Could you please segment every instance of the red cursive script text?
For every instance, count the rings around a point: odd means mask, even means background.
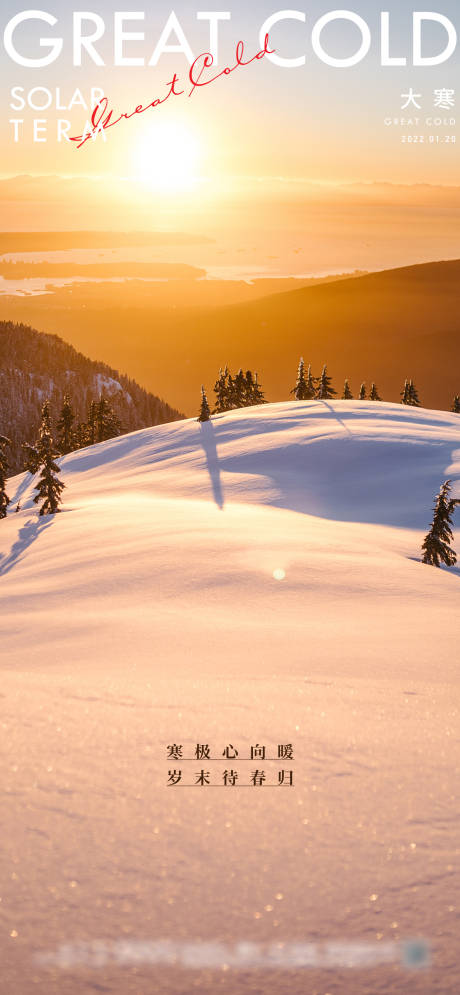
[[[95,140],[97,135],[118,124],[123,120],[128,120],[145,112],[161,105],[171,98],[186,95],[190,98],[195,90],[212,84],[222,77],[229,76],[240,68],[249,66],[251,63],[262,60],[266,55],[272,54],[276,51],[269,48],[269,37],[267,33],[264,42],[264,47],[249,59],[244,59],[245,49],[243,40],[237,43],[234,62],[215,75],[210,77],[206,75],[215,62],[212,53],[203,53],[196,58],[190,67],[187,83],[181,88],[181,81],[176,72],[172,79],[165,84],[167,88],[164,96],[156,98],[149,103],[137,105],[133,111],[121,113],[118,117],[114,116],[114,110],[109,108],[109,102],[107,97],[103,97],[92,112],[90,127],[82,135],[69,137],[71,141],[75,143],[77,148],[83,147],[89,139]]]

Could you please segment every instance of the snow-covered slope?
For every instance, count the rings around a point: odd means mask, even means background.
[[[438,570],[420,563],[420,548],[440,483],[450,476],[460,495],[460,417],[383,403],[320,402],[271,405],[218,416],[203,426],[192,420],[144,430],[63,458],[64,513],[39,521],[29,476],[9,481],[10,495],[22,508],[0,523],[1,652],[1,858],[0,950],[3,992],[58,995],[103,991],[113,995],[216,995],[306,995],[459,995],[458,957],[459,693],[459,570]],[[432,967],[418,973],[368,955],[368,968],[236,970],[223,961],[211,968],[202,947],[188,947],[188,968],[179,966],[185,944],[349,941],[377,946],[419,936],[433,947]],[[294,760],[248,762],[251,744],[265,744],[271,758],[280,744],[293,743]],[[213,760],[167,760],[167,745],[178,743],[192,759],[196,743],[210,744]],[[158,940],[180,944],[178,967],[158,964]],[[263,766],[271,789],[247,786],[251,770]],[[243,788],[222,786],[222,770],[236,767]],[[294,770],[294,787],[277,787],[278,767]],[[221,790],[191,785],[202,767]],[[168,786],[168,769],[183,767],[183,785]],[[237,759],[222,758],[230,742],[240,752]]]
[[[407,667],[409,671],[444,654],[442,677],[451,664],[460,576],[424,567],[419,561],[422,537],[430,522],[433,499],[445,477],[460,478],[460,419],[456,415],[380,403],[316,402],[269,405],[218,416],[202,426],[193,420],[145,430],[73,454],[63,459],[64,513],[52,519],[37,519],[30,475],[16,478],[10,487],[13,507],[20,500],[21,510],[0,526],[3,601],[9,613],[4,640],[11,665],[40,657],[42,642],[51,653],[82,663],[90,653],[92,661],[150,659],[152,646],[176,666],[191,652],[212,669],[217,659],[239,660],[251,641],[251,663],[262,668],[277,666],[288,638],[290,670],[305,666],[305,639],[309,639],[309,662],[324,660],[341,670],[350,659],[372,670]],[[401,627],[411,632],[411,653],[401,652]],[[366,640],[372,632],[372,658]]]

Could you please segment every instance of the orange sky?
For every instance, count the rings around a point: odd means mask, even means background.
[[[322,0],[311,0],[304,22],[285,22],[272,30],[271,45],[289,59],[305,53],[305,65],[293,70],[279,68],[264,58],[189,96],[183,95],[117,126],[79,149],[64,139],[57,142],[58,120],[70,122],[70,134],[80,134],[91,112],[78,104],[82,98],[91,108],[91,87],[101,88],[116,116],[165,94],[173,74],[178,73],[178,87],[185,82],[190,65],[183,53],[165,54],[155,67],[113,68],[113,0],[103,0],[97,8],[108,28],[99,46],[107,65],[100,68],[87,59],[81,67],[74,67],[69,53],[70,11],[60,12],[56,28],[32,25],[16,39],[21,51],[37,55],[39,34],[64,37],[63,56],[46,68],[32,70],[2,60],[1,81],[4,94],[0,124],[2,151],[0,197],[3,202],[2,228],[55,228],[79,226],[117,228],[120,221],[133,227],[158,224],[190,228],[220,216],[221,224],[233,224],[232,213],[251,209],[251,223],[263,224],[268,202],[273,215],[281,209],[284,225],[286,204],[342,200],[342,184],[378,182],[414,186],[418,206],[437,202],[438,193],[416,186],[423,183],[437,188],[457,184],[460,171],[454,107],[449,110],[434,110],[436,89],[456,86],[459,54],[438,68],[381,68],[378,44],[379,11],[375,0],[353,4],[372,30],[372,47],[365,62],[349,70],[336,70],[311,57],[311,25],[326,9]],[[244,38],[248,58],[259,49],[259,27],[274,8],[261,0],[250,6],[239,0],[228,7],[232,19],[219,25],[220,68],[232,63],[236,40]],[[146,43],[126,42],[126,52],[149,54],[171,9],[162,3],[147,14],[145,24],[129,23],[128,29],[145,31]],[[183,0],[174,6],[194,55],[209,47],[209,28]],[[412,10],[390,0],[393,54],[410,53]],[[356,51],[356,28],[344,21],[325,38],[331,51]],[[8,176],[67,177],[67,183],[41,179],[32,194],[29,181],[8,182]],[[38,86],[31,100],[40,105],[51,93],[52,107],[40,111],[27,106],[27,93]],[[403,95],[413,91],[421,108],[402,111]],[[398,204],[412,203],[414,192],[393,192],[390,198]],[[425,41],[439,51],[446,40],[432,29]],[[455,21],[455,0],[444,0],[438,7]],[[6,19],[23,8],[14,0],[6,0]],[[374,186],[369,195],[384,204],[388,194]],[[443,207],[453,207],[457,194],[444,195]],[[27,224],[27,202],[32,206]],[[57,98],[64,109],[55,108]]]

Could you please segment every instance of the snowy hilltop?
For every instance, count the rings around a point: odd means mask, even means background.
[[[210,670],[225,661],[250,659],[257,668],[283,667],[294,670],[321,661],[340,669],[349,658],[359,670],[430,667],[441,654],[444,674],[452,658],[459,587],[458,570],[440,571],[421,564],[420,545],[431,519],[433,500],[443,480],[452,477],[454,497],[460,496],[460,417],[455,414],[383,403],[330,401],[291,402],[231,411],[203,424],[190,420],[145,429],[72,453],[59,460],[65,485],[61,515],[38,519],[31,473],[9,480],[10,512],[0,526],[0,573],[5,616],[3,646],[11,664],[40,659],[45,645],[53,658],[77,664],[90,657],[93,663],[152,661],[152,653],[172,666],[189,654]],[[401,653],[402,631],[410,632],[411,654]]]

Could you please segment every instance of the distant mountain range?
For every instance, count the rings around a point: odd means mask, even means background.
[[[460,392],[460,259],[405,267],[268,295],[249,301],[229,304],[189,305],[179,285],[174,284],[175,303],[158,307],[155,291],[143,282],[75,284],[42,296],[5,298],[1,313],[57,333],[88,355],[106,357],[111,363],[126,370],[148,389],[161,392],[176,407],[193,416],[198,413],[201,383],[207,387],[210,401],[219,367],[227,363],[234,373],[239,368],[257,370],[268,401],[288,400],[294,384],[300,355],[317,376],[325,362],[340,398],[345,378],[349,378],[355,398],[361,383],[375,381],[384,400],[398,402],[405,378],[414,379],[423,406],[450,410],[454,395]]]
[[[287,399],[294,382],[298,356],[302,354],[317,375],[323,363],[327,363],[339,396],[345,377],[349,378],[356,398],[361,381],[376,381],[385,400],[398,401],[405,377],[415,379],[423,406],[443,409],[450,407],[454,394],[460,393],[460,259],[383,271],[344,281],[278,294],[245,304],[202,315],[200,322],[199,354],[193,358],[197,366],[205,360],[209,367],[222,359],[232,365],[247,363],[250,368],[258,369],[269,400]],[[178,335],[177,347],[181,350],[182,344]],[[219,328],[218,338],[211,331]],[[186,407],[188,397],[181,401]]]
[[[77,421],[86,419],[90,401],[98,399],[102,392],[109,399],[121,423],[122,431],[126,432],[179,419],[182,415],[158,397],[142,388],[133,380],[101,362],[91,361],[57,336],[39,332],[29,326],[2,321],[0,325],[0,434],[6,435],[12,442],[10,457],[12,473],[22,469],[22,442],[34,443],[39,425],[41,405],[46,398],[50,398],[53,415],[57,418],[64,393],[70,394]]]
[[[298,359],[302,355],[317,376],[325,362],[340,398],[345,377],[349,378],[355,398],[361,382],[376,381],[383,399],[398,402],[405,378],[412,378],[418,387],[422,404],[427,407],[450,409],[454,394],[460,393],[460,259],[389,270],[337,282],[270,295],[254,301],[218,308],[165,311],[161,314],[161,341],[146,340],[147,314],[138,309],[135,334],[121,349],[120,330],[112,329],[117,356],[122,355],[127,367],[137,372],[140,355],[146,367],[147,354],[160,384],[171,400],[193,415],[201,381],[211,389],[220,365],[227,363],[233,371],[240,366],[258,371],[269,402],[288,399],[295,380]],[[173,354],[181,355],[187,364],[186,383],[172,382]]]

